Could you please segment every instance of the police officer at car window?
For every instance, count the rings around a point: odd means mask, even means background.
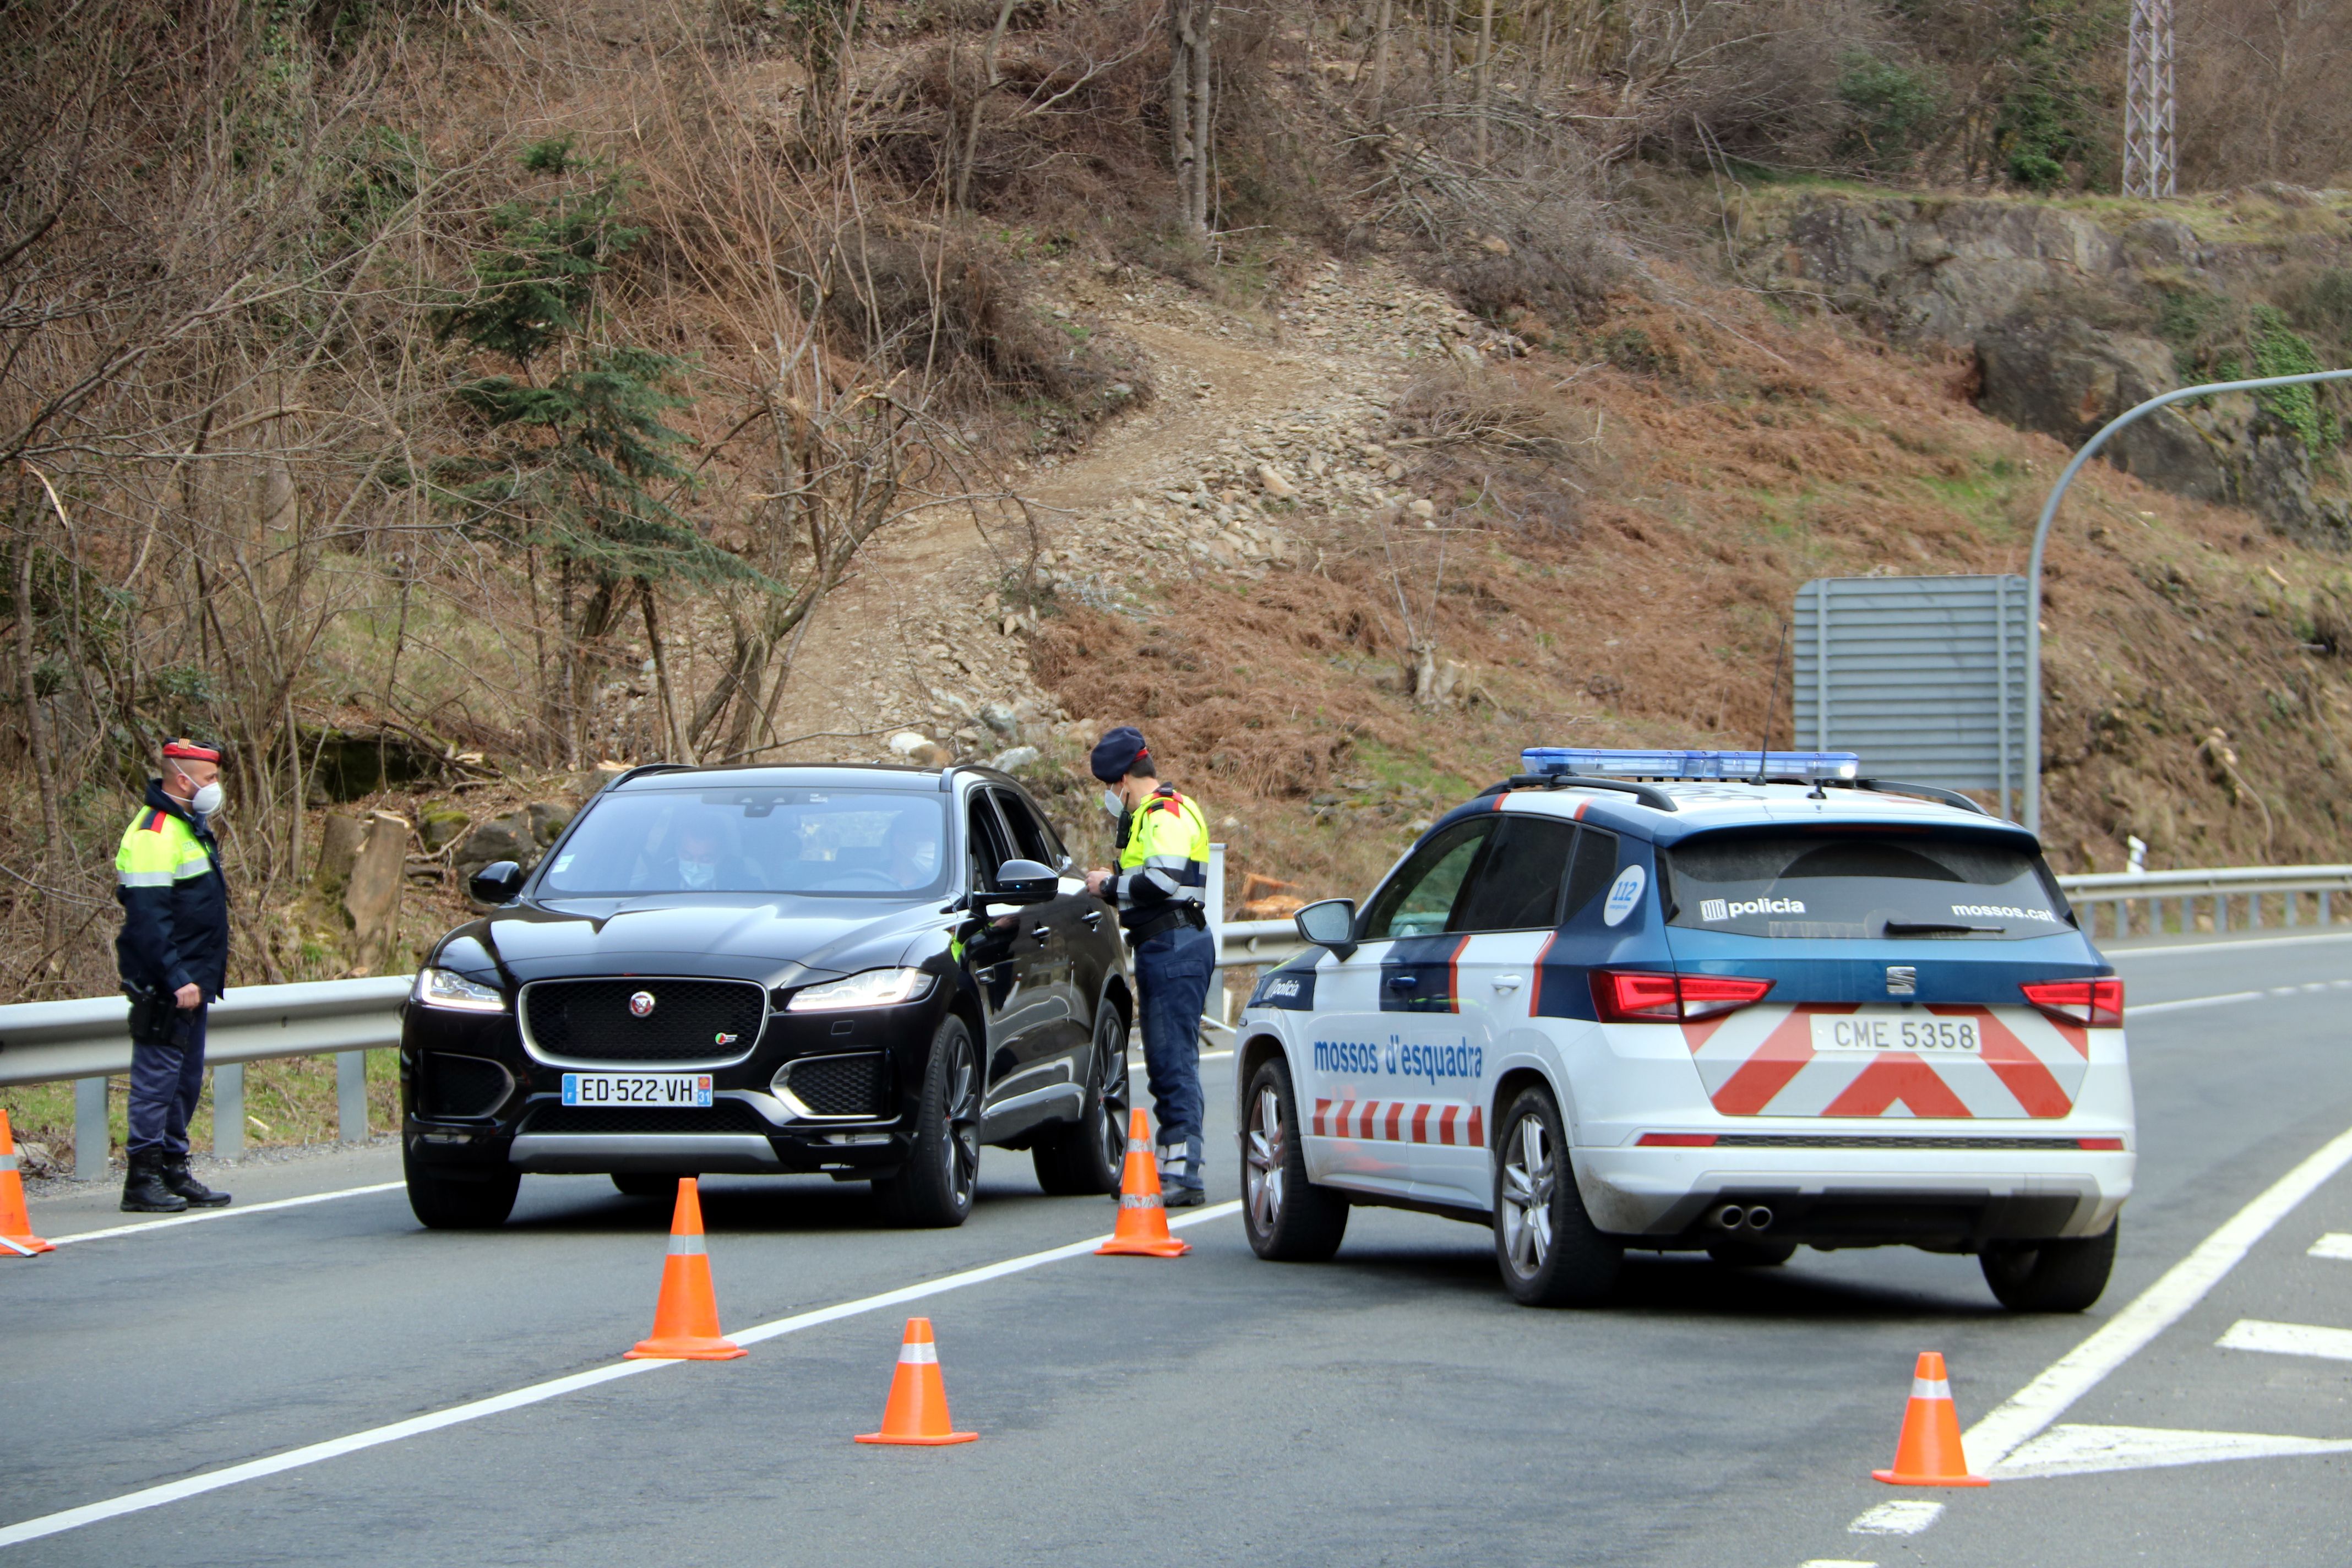
[[[1140,999],[1148,1087],[1154,1097],[1162,1202],[1170,1207],[1191,1206],[1203,1203],[1203,1099],[1197,1065],[1200,1026],[1216,954],[1204,913],[1210,845],[1203,814],[1196,803],[1160,779],[1143,734],[1123,725],[1107,732],[1092,752],[1089,770],[1105,785],[1104,806],[1117,817],[1117,868],[1088,871],[1087,891],[1115,901],[1132,948]]]
[[[145,805],[125,832],[118,856],[118,895],[125,918],[117,942],[119,975],[131,1004],[132,1063],[129,1105],[129,1172],[121,1206],[127,1213],[169,1213],[229,1205],[231,1194],[209,1189],[191,1173],[187,1128],[202,1089],[208,1003],[224,994],[229,926],[218,847],[209,825],[222,805],[219,749],[181,738],[163,746],[162,777],[149,781]]]

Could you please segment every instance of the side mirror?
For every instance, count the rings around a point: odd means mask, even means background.
[[[985,896],[990,901],[1020,904],[1042,902],[1059,896],[1058,874],[1052,868],[1033,860],[1017,858],[1002,862]]]
[[[502,905],[511,901],[519,891],[525,879],[524,869],[515,861],[498,861],[484,867],[469,879],[468,893],[475,901],[487,905]]]
[[[1295,912],[1294,924],[1301,939],[1309,944],[1328,948],[1339,961],[1345,961],[1359,946],[1353,938],[1356,910],[1353,900],[1335,899],[1309,904]]]

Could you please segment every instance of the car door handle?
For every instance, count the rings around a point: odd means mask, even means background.
[[[1419,982],[1419,976],[1412,974],[1399,974],[1389,977],[1388,984],[1393,988],[1405,989],[1417,988]]]
[[[1491,984],[1496,990],[1509,991],[1518,988],[1524,982],[1524,977],[1517,974],[1505,974],[1493,977]]]

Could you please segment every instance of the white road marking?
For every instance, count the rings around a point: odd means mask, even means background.
[[[2352,1361],[2352,1330],[2242,1319],[2235,1322],[2216,1343],[2221,1348],[2347,1361]]]
[[[2323,1258],[2344,1260],[2352,1260],[2352,1234],[2341,1233],[2328,1233],[2324,1235],[2307,1249],[2307,1256]]]
[[[1812,1559],[1802,1564],[1801,1568],[1878,1568],[1876,1563],[1851,1560],[1823,1559]]]
[[[1999,1480],[2178,1466],[2238,1459],[2352,1452],[2352,1441],[2256,1434],[2062,1424],[2023,1445],[1990,1473]]]
[[[530,1405],[622,1378],[688,1363],[667,1360],[615,1363],[404,1420],[54,1513],[0,1527],[0,1548],[24,1542],[380,1446]],[[735,1342],[747,1345],[875,1310],[960,1289],[1091,1252],[1108,1237],[1099,1237],[997,1262],[905,1288],[791,1316],[732,1333]],[[1241,1202],[1232,1201],[1169,1218],[1171,1230],[1228,1217],[1241,1211]]]
[[[2131,1003],[2126,1009],[2126,1017],[2169,1011],[2193,1009],[2264,998],[2269,994],[2260,991],[2245,991],[2234,993],[2153,1003]]]
[[[404,1182],[390,1182],[261,1203],[188,1213],[142,1222],[49,1238],[54,1245],[61,1245],[115,1237],[204,1222],[221,1220],[312,1205],[339,1199],[404,1189]]]
[[[2116,946],[2102,950],[2108,957],[2118,960],[2146,956],[2227,950],[2258,946],[2287,945],[2352,939],[2352,930],[2319,933],[2246,938],[2210,942],[2179,943],[2158,946]]]
[[[1924,1531],[1944,1512],[1946,1505],[1940,1502],[1924,1500],[1896,1500],[1878,1504],[1856,1518],[1848,1527],[1850,1533],[1889,1535],[1913,1535]]]
[[[2064,1411],[2201,1300],[2269,1232],[2309,1194],[2352,1163],[2352,1130],[2337,1135],[2252,1201],[2116,1314],[1971,1428],[1963,1437],[1966,1450],[1979,1470],[1989,1469],[2057,1419]]]

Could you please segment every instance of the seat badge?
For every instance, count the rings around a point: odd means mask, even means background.
[[[1917,968],[1912,965],[1889,965],[1885,970],[1885,991],[1888,995],[1906,996],[1916,994]]]
[[[631,995],[628,1001],[629,1010],[634,1016],[640,1018],[647,1017],[655,1011],[656,998],[648,991],[640,991]],[[1892,984],[1890,971],[1890,989]]]

